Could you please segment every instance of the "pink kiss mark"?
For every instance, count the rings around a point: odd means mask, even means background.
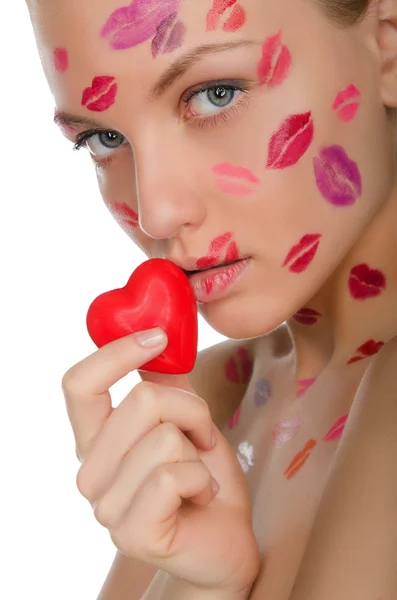
[[[349,414],[347,414],[342,417],[334,424],[326,435],[323,439],[324,442],[335,441],[341,438],[348,418]]]
[[[116,77],[108,76],[98,76],[93,79],[91,87],[86,88],[83,92],[81,104],[91,111],[102,112],[106,110],[114,104],[116,97],[118,88],[116,83],[114,83]]]
[[[240,419],[241,413],[241,404],[229,420],[227,424],[228,429],[231,430],[235,428],[238,424]]]
[[[139,221],[138,214],[133,211],[125,202],[121,204],[112,200],[111,202],[107,203],[108,208],[117,222],[123,229],[130,230],[130,229],[134,230],[138,227]]]
[[[273,441],[276,448],[280,448],[284,446],[287,442],[294,438],[302,426],[303,422],[299,417],[294,418],[285,420],[276,425],[273,429],[272,434]]]
[[[67,49],[63,48],[56,48],[53,53],[53,57],[52,60],[55,70],[59,73],[63,74],[68,68],[69,64],[68,53]]]
[[[288,77],[292,61],[292,57],[287,46],[281,43],[281,30],[277,34],[266,39],[262,47],[262,57],[258,67],[259,82],[261,85],[265,84],[270,88],[280,85]]]
[[[234,355],[227,360],[225,366],[225,373],[226,377],[230,382],[238,384],[243,383],[243,384],[248,383],[251,377],[252,373],[253,364],[250,358],[247,349],[243,347],[239,347],[237,350],[237,357]]]
[[[299,380],[297,383],[298,388],[297,391],[297,397],[299,398],[303,396],[307,391],[315,382],[317,380],[317,376],[316,378],[306,379]]]
[[[365,300],[370,298],[379,296],[386,289],[386,277],[380,270],[372,269],[366,264],[359,264],[351,270],[349,281],[349,288],[352,297],[357,300]]]
[[[178,11],[180,0],[133,0],[133,2],[127,6],[119,8],[113,12],[104,26],[101,31],[101,36],[109,38],[111,47],[116,50],[120,50],[130,48],[138,45],[148,40],[157,34],[157,30],[161,23]]]
[[[238,195],[249,195],[253,194],[255,190],[248,186],[228,179],[224,179],[224,177],[228,177],[242,180],[250,183],[256,185],[261,182],[250,170],[243,167],[237,166],[227,163],[223,163],[213,167],[213,171],[217,176],[217,184],[222,191],[226,193]]]
[[[357,102],[352,102],[343,106],[341,105],[345,102],[357,98],[361,97],[359,90],[352,84],[342,91],[337,95],[333,105],[333,110],[338,110],[338,116],[342,121],[347,122],[354,118],[361,103]]]
[[[159,24],[157,28],[157,32],[152,42],[152,54],[155,58],[160,52],[164,53],[168,53],[172,52],[182,45],[186,31],[184,24],[180,21],[175,22],[178,13],[173,13]]]

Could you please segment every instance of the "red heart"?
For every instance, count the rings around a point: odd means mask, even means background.
[[[104,293],[95,299],[89,308],[86,321],[88,331],[91,338],[99,348],[115,340],[135,332],[160,327],[168,334],[168,344],[164,352],[142,366],[139,370],[173,374],[186,374],[192,371],[196,360],[198,336],[198,322],[196,300],[188,279],[183,271],[172,262],[164,259],[151,259],[141,264],[132,274],[125,287]]]

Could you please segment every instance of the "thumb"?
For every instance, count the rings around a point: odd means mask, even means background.
[[[137,370],[142,380],[180,389],[186,391],[195,395],[198,395],[191,384],[186,375],[176,374],[166,374]]]

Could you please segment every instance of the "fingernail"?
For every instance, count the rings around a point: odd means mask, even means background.
[[[212,482],[211,486],[214,493],[215,494],[217,494],[219,492],[220,488],[220,486],[218,482],[212,477]]]
[[[211,444],[212,449],[216,444],[217,440],[217,437],[214,429],[212,433]]]
[[[135,336],[136,341],[144,348],[153,347],[162,345],[166,338],[166,335],[162,329],[157,327],[152,329],[136,333]]]

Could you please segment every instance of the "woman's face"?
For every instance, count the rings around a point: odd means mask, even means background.
[[[58,120],[66,137],[85,143],[93,155],[102,197],[115,218],[148,257],[167,258],[194,270],[194,261],[208,254],[221,238],[224,242],[216,260],[251,257],[246,273],[224,298],[200,304],[200,313],[218,331],[231,338],[256,337],[276,327],[312,299],[341,264],[390,193],[394,184],[393,139],[381,97],[379,61],[369,35],[371,15],[357,29],[337,30],[309,0],[133,0],[47,0],[36,2],[31,10],[44,69],[56,101]]]

